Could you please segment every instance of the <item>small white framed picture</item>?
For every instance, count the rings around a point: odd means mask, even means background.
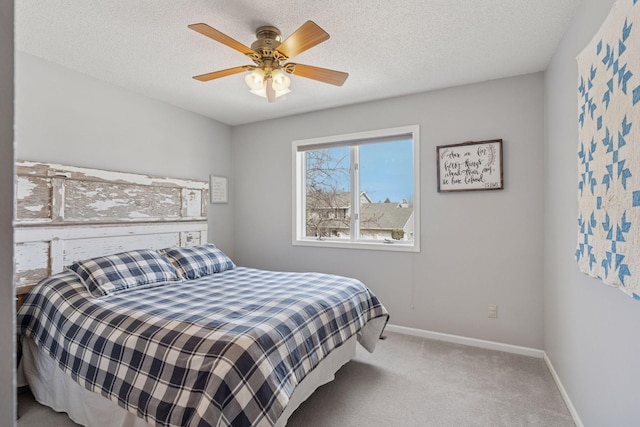
[[[218,176],[210,175],[210,203],[228,203],[227,178],[222,176]]]

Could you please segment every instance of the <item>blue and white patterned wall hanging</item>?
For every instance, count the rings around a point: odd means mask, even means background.
[[[578,159],[578,243],[576,258],[582,272],[601,279],[606,284],[616,286],[633,298],[640,300],[640,0],[618,0],[598,32],[588,46],[578,56],[579,83],[578,88],[578,114],[579,136]]]

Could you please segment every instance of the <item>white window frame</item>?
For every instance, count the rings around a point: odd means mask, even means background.
[[[400,127],[353,133],[293,141],[292,146],[292,197],[293,203],[292,244],[298,246],[365,249],[410,252],[420,252],[420,141],[418,124]],[[315,238],[305,237],[306,220],[305,191],[305,168],[304,153],[309,150],[308,146],[318,146],[317,149],[321,149],[323,145],[329,146],[344,145],[355,145],[362,141],[390,138],[409,134],[412,139],[413,154],[414,218],[414,242],[395,241],[391,243],[376,241],[358,240],[359,230],[357,225],[351,227],[351,240],[326,238],[321,240]],[[351,193],[360,196],[359,183],[354,174],[351,174]],[[351,147],[351,169],[357,160],[353,154],[355,148]],[[353,213],[359,213],[359,203],[353,204]]]

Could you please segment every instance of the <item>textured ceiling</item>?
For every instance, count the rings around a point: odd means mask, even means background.
[[[258,1],[250,0],[109,0],[18,0],[16,4],[16,49],[130,90],[233,125],[242,124],[338,106],[544,70],[581,0],[327,0],[305,1],[283,0]],[[307,20],[312,20],[331,35],[329,40],[293,58],[294,62],[348,72],[350,76],[342,88],[294,76],[287,99],[270,104],[263,98],[250,94],[241,74],[204,83],[191,79],[195,75],[252,63],[240,53],[187,28],[188,24],[204,22],[248,46],[255,40],[255,29],[262,25],[273,25],[281,30],[284,39]]]

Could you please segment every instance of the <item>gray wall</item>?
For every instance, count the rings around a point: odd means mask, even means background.
[[[16,158],[23,160],[44,161],[86,167],[175,177],[189,179],[207,180],[210,173],[226,176],[230,174],[230,126],[213,120],[131,92],[22,52],[16,52]],[[209,237],[228,253],[233,253],[233,220],[231,204],[209,205]]]
[[[640,419],[640,371],[637,366],[640,349],[638,329],[640,322],[640,304],[619,291],[579,272],[574,256],[577,238],[576,224],[577,212],[577,95],[578,77],[576,56],[590,41],[610,10],[613,0],[583,0],[569,30],[560,45],[545,75],[546,165],[545,256],[544,321],[544,347],[585,426],[637,426]]]
[[[236,127],[232,129],[232,146],[235,224],[235,259],[240,265],[279,270],[307,270],[337,273],[361,279],[378,295],[390,311],[392,324],[542,349],[542,248],[543,188],[541,174],[543,170],[543,73],[529,75],[373,102]],[[292,203],[291,152],[293,140],[407,125],[419,124],[421,135],[421,254],[291,246]],[[437,145],[495,138],[504,138],[505,190],[437,194],[435,153]],[[499,319],[487,318],[487,304],[499,305]]]
[[[15,322],[13,276],[13,231],[12,227],[13,211],[13,182],[14,134],[13,130],[14,114],[14,55],[13,51],[14,39],[14,14],[13,1],[2,1],[0,5],[0,201],[0,270],[0,426],[14,426],[16,400],[14,374],[15,354],[14,350]]]

